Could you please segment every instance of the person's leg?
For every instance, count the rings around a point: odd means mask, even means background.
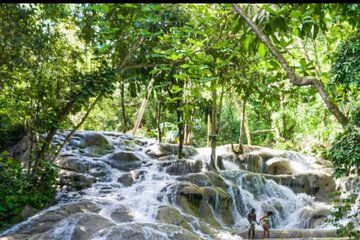
[[[252,239],[254,239],[255,233],[255,229],[253,228],[251,229],[252,233]]]
[[[251,233],[251,226],[248,232],[248,239],[250,239]]]
[[[265,224],[264,226],[263,224],[263,238],[265,238],[266,228]]]

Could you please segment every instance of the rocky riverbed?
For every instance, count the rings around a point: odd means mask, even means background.
[[[232,153],[229,146],[218,147],[217,152],[222,160],[224,169],[218,172],[208,171],[210,150],[206,148],[196,149],[188,146],[184,148],[184,159],[177,160],[178,146],[173,144],[160,144],[152,139],[137,138],[130,135],[106,132],[78,131],[64,147],[55,163],[61,168],[59,179],[59,190],[53,206],[38,213],[0,234],[1,239],[72,239],[76,240],[89,239],[175,239],[241,239],[248,226],[246,216],[251,208],[255,207],[258,217],[270,210],[275,213],[270,222],[274,237],[287,237],[292,228],[291,237],[336,237],[333,228],[324,222],[330,211],[327,193],[335,190],[335,182],[331,176],[331,167],[327,161],[304,156],[296,152],[275,150],[253,146],[245,146],[245,154],[239,156]],[[59,144],[68,132],[57,134],[53,144]]]

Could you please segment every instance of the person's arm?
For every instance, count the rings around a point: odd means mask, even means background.
[[[260,218],[258,224],[260,224],[262,220],[263,220],[265,216],[264,216]]]
[[[247,215],[247,216],[248,223],[249,222],[251,225],[250,214]]]

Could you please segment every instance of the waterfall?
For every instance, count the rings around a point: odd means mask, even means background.
[[[274,215],[270,221],[271,228],[279,229],[304,228],[323,228],[330,227],[320,223],[314,224],[312,212],[331,207],[325,203],[314,201],[313,197],[303,193],[296,193],[288,187],[281,185],[274,180],[266,177],[260,172],[250,172],[240,166],[246,166],[238,160],[223,158],[225,170],[216,173],[208,172],[207,167],[210,157],[210,148],[202,148],[195,150],[184,148],[186,160],[177,161],[175,145],[167,144],[157,146],[154,139],[136,138],[128,135],[105,132],[78,131],[65,146],[56,162],[65,168],[62,173],[64,188],[58,192],[56,205],[42,211],[30,218],[1,233],[0,236],[16,236],[16,234],[26,234],[33,236],[52,236],[55,240],[59,235],[66,239],[74,239],[74,236],[85,236],[89,239],[109,239],[115,234],[126,236],[131,233],[135,236],[142,236],[146,239],[178,239],[173,236],[181,235],[188,239],[242,239],[231,232],[235,230],[244,230],[248,228],[247,216],[251,208],[255,208],[258,219],[268,211],[273,211]],[[294,152],[256,149],[249,153],[284,158],[293,163],[292,167],[305,172],[314,170],[315,160],[307,158]],[[48,219],[50,214],[54,214],[60,219],[55,219],[53,225],[46,225],[46,229],[38,229],[41,219]],[[97,218],[95,226],[82,233],[81,227],[93,220]],[[229,154],[224,146],[217,151],[218,156]],[[57,134],[56,141],[64,137],[67,132]],[[77,220],[74,214],[82,218]],[[83,208],[84,201],[87,205]]]

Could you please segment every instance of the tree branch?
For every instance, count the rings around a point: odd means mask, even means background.
[[[327,107],[332,113],[338,121],[342,126],[346,126],[348,123],[348,118],[342,113],[337,105],[333,102],[331,100],[322,82],[317,78],[307,76],[303,77],[297,76],[295,72],[291,68],[288,63],[284,58],[282,54],[277,50],[270,40],[259,28],[256,24],[252,22],[252,21],[237,4],[232,4],[235,10],[245,21],[248,25],[255,33],[258,37],[266,46],[277,60],[285,71],[291,83],[296,86],[310,86],[308,85],[314,86],[322,98]]]

